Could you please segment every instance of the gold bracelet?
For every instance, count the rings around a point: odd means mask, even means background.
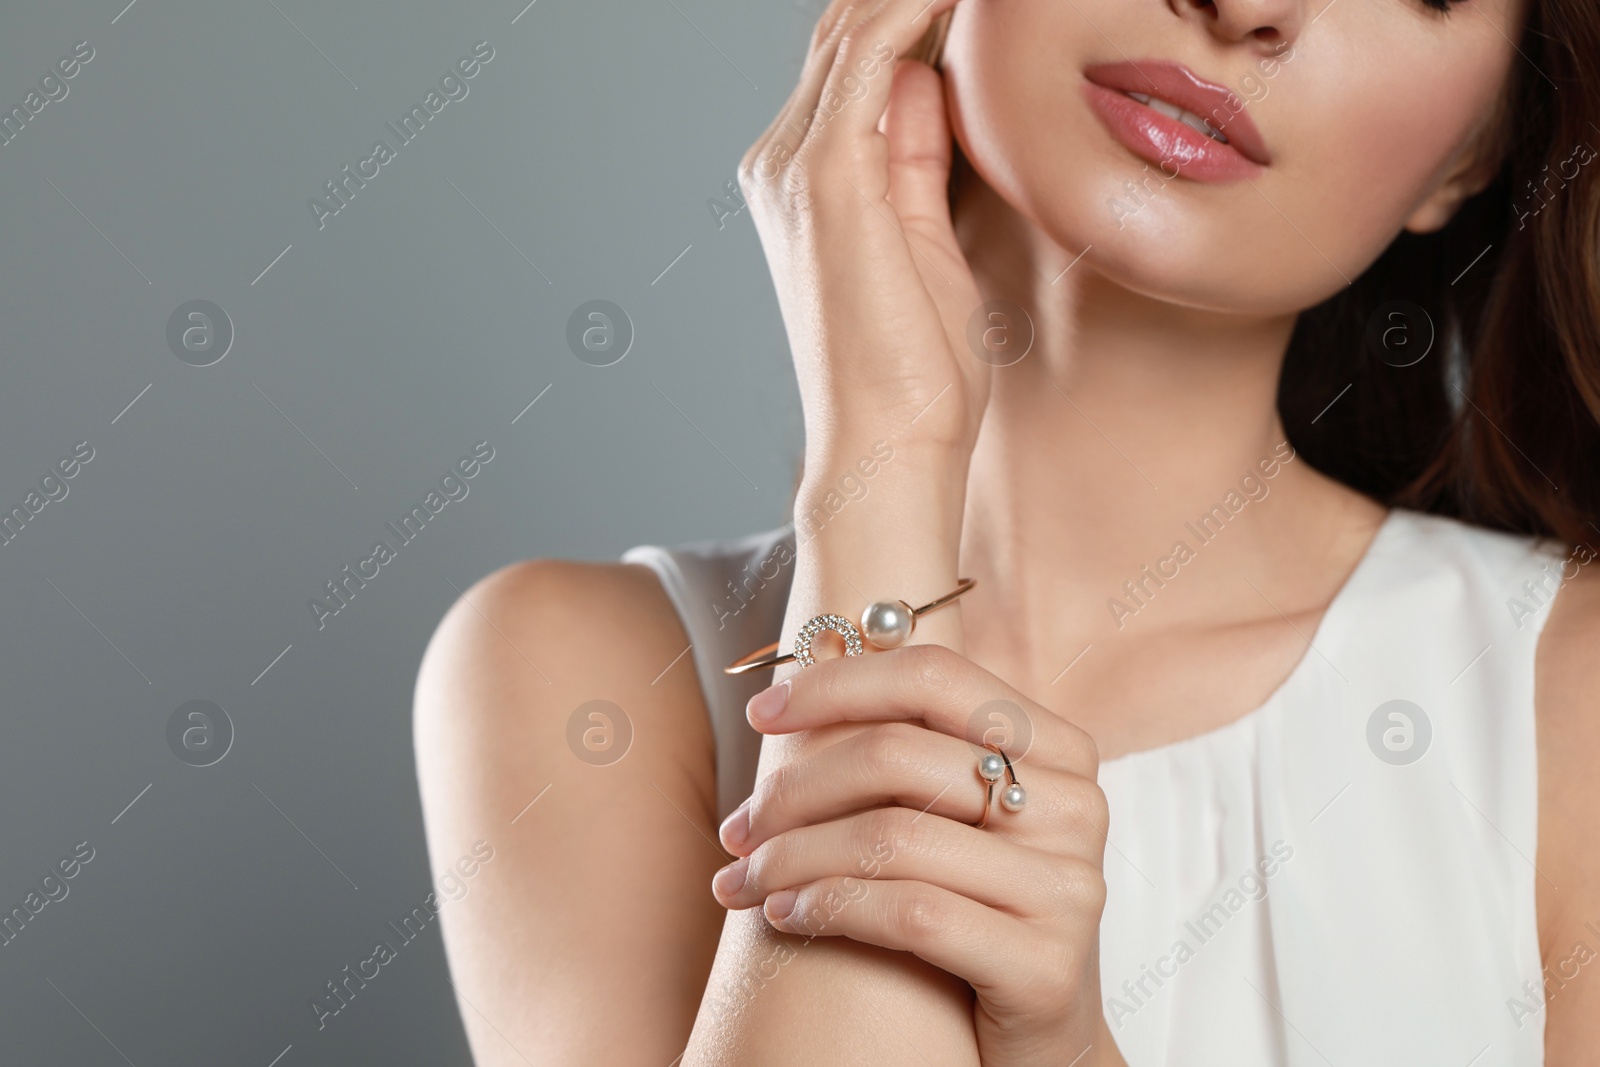
[[[807,621],[797,635],[793,651],[775,656],[779,643],[774,642],[747,655],[724,668],[724,674],[736,675],[760,669],[770,668],[793,661],[804,667],[816,662],[811,650],[813,639],[824,630],[836,632],[845,640],[845,656],[861,655],[864,651],[863,640],[878,649],[892,649],[905,643],[911,636],[918,618],[951,603],[975,586],[975,579],[963,578],[953,591],[919,607],[913,607],[903,600],[873,602],[864,610],[859,628],[850,618],[835,614],[821,614]]]

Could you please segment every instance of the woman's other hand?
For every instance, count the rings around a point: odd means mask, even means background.
[[[763,734],[782,735],[840,723],[856,723],[860,731],[775,769],[721,826],[722,844],[740,858],[717,874],[713,884],[718,901],[730,909],[762,908],[768,922],[780,931],[812,937],[840,936],[914,955],[968,982],[975,991],[974,1026],[984,1067],[1123,1064],[1102,1014],[1098,959],[1099,925],[1106,892],[1101,868],[1109,815],[1097,780],[1098,752],[1090,736],[948,648],[922,645],[822,662],[759,694],[749,702],[748,719]],[[1026,797],[1020,810],[1008,810],[1001,802],[1001,777],[985,829],[973,825],[984,813],[986,788],[976,769],[985,741],[996,742],[1010,759]]]
[[[952,153],[942,77],[927,64],[900,58],[956,0],[833,1],[816,28],[799,84],[773,124],[747,152],[738,172],[773,275],[796,364],[807,428],[808,471],[839,449],[883,436],[965,455],[970,452],[987,394],[987,365],[966,351],[965,331],[981,300],[953,230],[947,193]]]

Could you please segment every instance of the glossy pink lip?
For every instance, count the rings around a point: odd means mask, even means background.
[[[1137,156],[1175,175],[1206,182],[1224,182],[1252,177],[1271,161],[1269,152],[1242,99],[1225,87],[1202,80],[1184,65],[1158,60],[1093,65],[1085,70],[1085,95],[1113,136]],[[1197,114],[1229,139],[1226,145],[1125,95],[1131,91],[1158,98]]]

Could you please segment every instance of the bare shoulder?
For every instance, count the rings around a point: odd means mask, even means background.
[[[1600,967],[1600,852],[1593,847],[1600,831],[1600,675],[1600,573],[1587,565],[1557,594],[1540,640],[1536,668],[1539,776],[1538,905],[1546,1000],[1546,1062],[1555,1067],[1584,1062],[1600,1042],[1600,981],[1579,979],[1580,968]]]
[[[642,762],[678,758],[697,771],[699,762],[713,758],[711,733],[691,658],[678,658],[689,644],[681,623],[654,573],[643,565],[535,559],[509,565],[485,577],[460,596],[441,621],[425,653],[418,673],[415,728],[419,762],[471,742],[486,731],[501,742],[522,739],[531,743],[500,755],[527,768],[576,755],[565,742],[566,719],[582,705],[601,700],[616,705],[626,719],[613,715],[614,740],[591,730],[581,751],[592,767],[632,756],[630,735],[643,728],[652,734]],[[609,740],[628,749],[608,752]],[[606,715],[597,703],[594,714]]]
[[[441,620],[422,660],[415,688],[414,739],[431,869],[445,872],[462,856],[490,854],[457,902],[446,901],[440,912],[456,990],[477,1063],[671,1061],[686,1042],[721,927],[722,911],[710,895],[709,880],[724,858],[715,844],[715,746],[684,628],[654,573],[643,565],[533,560],[504,567],[467,589]],[[629,1026],[614,1025],[618,1006],[627,1005]]]

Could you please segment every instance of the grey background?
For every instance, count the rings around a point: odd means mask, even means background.
[[[430,891],[411,748],[410,706],[417,659],[456,592],[502,564],[530,556],[613,558],[631,544],[736,535],[781,523],[799,452],[798,404],[777,304],[748,212],[719,228],[708,206],[791,90],[819,4],[796,0],[536,0],[452,3],[144,0],[6,4],[0,10],[0,111],[9,111],[82,39],[96,55],[0,154],[5,386],[0,393],[0,511],[16,506],[79,440],[96,455],[0,554],[4,704],[0,737],[0,914],[19,905],[53,864],[86,839],[96,855],[0,954],[0,1062],[34,1065],[469,1063],[435,923],[320,1032],[307,1002]],[[483,438],[497,451],[470,486],[321,631],[305,602],[370,547]],[[480,39],[495,49],[463,100],[452,102],[320,232],[306,201],[360,157]],[[564,343],[568,314],[597,297],[623,306],[637,330],[631,353],[610,368],[580,363]],[[195,298],[220,304],[237,329],[231,352],[209,368],[181,363],[165,343],[168,315]],[[205,769],[181,763],[165,741],[168,717],[193,698],[223,706],[237,731],[227,757]]]

